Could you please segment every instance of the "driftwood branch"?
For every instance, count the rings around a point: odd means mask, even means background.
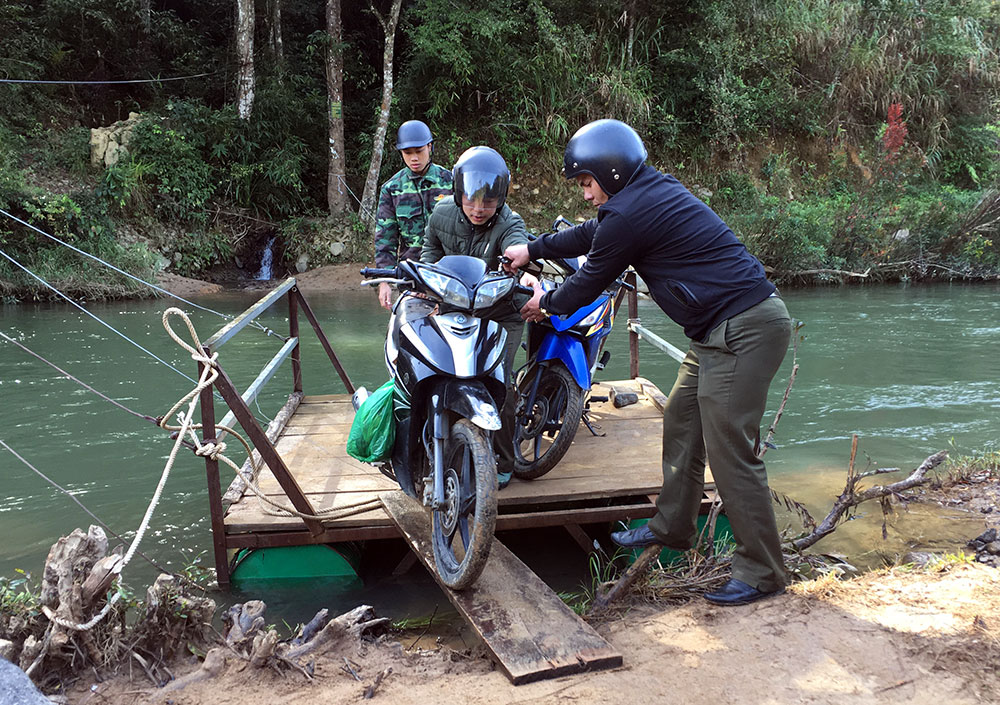
[[[872,269],[870,267],[863,272],[854,272],[846,270],[823,268],[794,271],[781,271],[770,268],[766,268],[767,274],[782,277],[801,277],[820,274],[829,274],[854,278],[868,278]]]
[[[372,606],[362,605],[333,619],[310,640],[301,644],[287,648],[279,648],[279,652],[282,657],[291,660],[296,660],[321,648],[327,648],[335,644],[342,643],[346,640],[356,641],[367,631],[390,622],[389,618],[376,618]]]
[[[204,661],[198,670],[169,682],[159,692],[166,692],[180,690],[193,683],[216,677],[222,673],[226,663],[226,648],[217,647],[210,650],[207,654]]]
[[[647,570],[652,562],[658,558],[663,546],[657,543],[646,548],[622,576],[606,593],[598,595],[589,611],[587,616],[596,616],[606,610],[610,603],[629,591],[632,586]]]
[[[760,444],[758,451],[758,457],[762,459],[768,449],[772,444],[772,440],[775,434],[777,426],[781,418],[799,369],[799,365],[797,362],[797,354],[799,339],[799,331],[804,324],[800,322],[794,326],[792,333],[793,343],[793,351],[792,368],[786,388],[781,402],[773,420],[767,432],[764,442]]]
[[[388,618],[376,618],[373,607],[362,605],[329,621],[326,609],[320,610],[314,618],[300,629],[296,637],[289,642],[281,642],[275,629],[265,629],[265,603],[257,600],[234,605],[222,617],[228,628],[225,638],[225,646],[212,649],[199,670],[170,682],[162,689],[171,691],[181,689],[192,683],[218,676],[225,666],[227,652],[257,668],[272,667],[294,668],[308,678],[312,678],[312,665],[300,665],[298,660],[322,648],[343,647],[357,642],[366,632],[390,622]],[[373,695],[387,673],[382,672],[369,687]]]
[[[854,471],[854,460],[857,444],[856,435],[852,447],[852,458],[847,482],[844,490],[837,499],[828,515],[805,536],[791,542],[791,547],[798,551],[809,547],[834,531],[839,522],[848,510],[870,500],[887,498],[928,481],[927,473],[944,461],[947,456],[947,451],[940,451],[926,458],[907,478],[889,485],[877,485],[862,491],[857,491],[857,483],[866,477],[885,472],[891,472],[895,469],[883,469],[859,474]]]
[[[385,678],[392,673],[392,668],[390,667],[383,670],[377,674],[372,684],[371,684],[364,689],[363,694],[363,699],[370,699],[374,697],[378,689]]]

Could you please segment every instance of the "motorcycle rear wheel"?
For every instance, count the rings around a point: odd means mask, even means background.
[[[485,433],[465,418],[455,421],[445,448],[445,490],[446,504],[443,509],[432,511],[432,546],[436,570],[443,583],[451,589],[460,590],[470,586],[479,576],[489,555],[496,523],[498,480],[495,458]]]
[[[518,479],[529,480],[538,478],[550,471],[562,458],[570,447],[583,414],[585,391],[579,387],[569,371],[561,363],[541,368],[535,403],[528,409],[523,401],[517,410],[514,437],[514,474]],[[526,375],[521,384],[521,393],[526,394],[534,379],[534,375]]]

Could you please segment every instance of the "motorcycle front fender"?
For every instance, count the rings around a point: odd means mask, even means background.
[[[574,337],[550,332],[544,338],[535,357],[535,362],[541,362],[549,360],[560,360],[569,371],[580,388],[585,390],[590,389],[591,385],[590,369],[587,362],[587,356],[582,341]]]
[[[443,403],[444,407],[467,419],[480,428],[490,431],[495,431],[501,429],[501,419],[496,403],[484,384],[477,380],[448,380],[444,385]]]

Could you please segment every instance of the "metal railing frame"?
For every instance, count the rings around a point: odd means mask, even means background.
[[[293,390],[279,416],[289,417],[303,397],[298,311],[304,313],[348,392],[353,394],[355,388],[332,348],[315,315],[298,288],[294,278],[288,278],[204,342],[203,350],[208,357],[283,297],[287,295],[289,316],[289,339],[264,367],[247,389],[241,395],[221,366],[217,365],[219,374],[215,384],[201,391],[202,434],[204,443],[221,441],[226,432],[217,434],[213,388],[217,390],[231,410],[220,424],[229,427],[236,420],[247,435],[251,444],[269,468],[295,509],[304,514],[316,515],[314,509],[276,450],[274,443],[281,429],[275,426],[264,432],[249,407],[284,362],[291,359]],[[206,474],[217,578],[221,588],[230,584],[230,569],[227,553],[228,548],[237,544],[227,540],[224,521],[225,514],[218,461],[206,456]],[[318,518],[302,519],[315,542],[326,532]]]

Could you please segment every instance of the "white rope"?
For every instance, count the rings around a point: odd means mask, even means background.
[[[194,431],[202,428],[202,424],[193,423],[192,419],[202,391],[212,386],[219,375],[216,351],[209,356],[203,351],[201,342],[188,316],[178,308],[172,307],[164,311],[162,321],[167,333],[203,367],[194,389],[179,400],[162,418],[159,426],[165,430],[177,432],[176,439],[144,516],[126,553],[110,570],[119,587],[101,611],[85,623],[78,623],[59,616],[49,607],[43,606],[42,611],[50,621],[72,631],[88,631],[98,624],[121,598],[120,577],[123,569],[131,560],[145,535],[185,436],[190,436],[195,448],[195,455],[225,462],[240,476],[240,467],[224,455],[226,444],[219,442],[202,443]],[[251,460],[252,474],[248,486],[260,501],[274,507],[285,514],[307,519],[338,518],[377,508],[380,504],[379,499],[367,500],[311,514],[300,512],[293,507],[283,505],[267,498],[255,485],[262,464],[253,460],[253,448],[235,429],[224,426],[216,426],[239,440]],[[170,325],[170,316],[180,317],[187,326],[193,345],[180,338]],[[176,411],[180,426],[174,426],[166,422]],[[182,413],[178,410],[186,404],[188,409]],[[266,514],[270,512],[261,505]]]
[[[163,322],[168,332],[177,342],[190,351],[196,360],[206,362],[196,386],[194,390],[183,398],[168,412],[168,416],[184,403],[190,400],[187,412],[182,418],[182,425],[160,477],[159,481],[135,536],[125,554],[111,569],[116,581],[120,581],[121,572],[131,560],[145,535],[154,512],[157,506],[185,435],[184,431],[189,426],[201,391],[212,384],[219,375],[215,366],[216,353],[209,358],[180,340],[170,327],[168,320],[170,315],[180,315],[186,322],[195,344],[201,346],[196,333],[186,314],[176,308],[168,308],[163,315]],[[118,602],[122,594],[119,588],[100,612],[87,622],[82,624],[73,622],[58,616],[50,609],[44,607],[44,612],[49,619],[62,627],[75,631],[88,631],[98,624],[110,611],[114,604]],[[161,421],[161,427],[166,427]]]
[[[253,460],[253,449],[249,442],[233,428],[219,425],[215,429],[225,431],[241,443],[251,462],[251,476],[247,486],[256,497],[262,512],[272,516],[294,516],[304,519],[338,518],[380,507],[378,499],[362,501],[340,507],[323,510],[310,514],[270,499],[259,490],[258,479],[263,462]],[[161,427],[167,430],[178,432],[178,438],[188,433],[194,446],[196,455],[225,463],[233,469],[237,477],[243,478],[238,465],[224,454],[227,444],[213,441],[204,444],[194,431],[203,429],[202,424],[190,423],[190,416],[180,427],[168,425],[167,420],[189,398],[193,406],[205,385],[200,385],[182,399],[162,418]],[[207,358],[200,350],[201,343],[189,318],[180,309],[170,308],[164,314],[164,325],[172,338],[182,347],[190,352],[193,359],[208,368],[216,368],[218,352]],[[170,313],[180,316],[184,321],[197,348],[191,346],[174,333],[167,320]],[[217,378],[218,373],[214,372],[209,385]],[[264,505],[274,507],[273,511]]]

